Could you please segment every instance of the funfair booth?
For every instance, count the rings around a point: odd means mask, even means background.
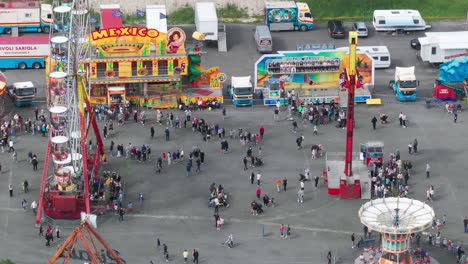
[[[255,89],[262,93],[265,105],[275,105],[278,99],[285,103],[284,96],[280,91],[283,89],[286,91],[294,89],[299,99],[306,103],[320,103],[324,102],[328,103],[333,100],[334,102],[347,101],[347,91],[344,87],[346,78],[346,70],[349,66],[349,52],[332,50],[307,50],[305,51],[279,51],[278,54],[270,54],[264,55],[255,63]],[[371,98],[371,90],[374,86],[374,62],[371,56],[366,53],[358,52],[356,64],[359,81],[362,83],[362,89],[356,89],[355,102],[366,102],[366,100]]]

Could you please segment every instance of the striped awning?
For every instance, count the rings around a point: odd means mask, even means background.
[[[176,76],[162,76],[156,77],[146,76],[143,78],[144,77],[138,78],[99,78],[95,79],[91,78],[90,82],[92,83],[90,84],[107,84],[126,83],[136,83],[157,82],[169,82],[180,81],[180,77]]]

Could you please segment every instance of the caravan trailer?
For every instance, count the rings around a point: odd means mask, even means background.
[[[420,54],[422,61],[436,64],[439,63],[443,63],[451,60],[457,57],[468,56],[468,31],[458,31],[454,32],[434,32],[426,33],[426,37],[422,37],[418,39],[421,45]]]
[[[373,14],[373,25],[376,31],[422,31],[431,27],[427,25],[423,18],[417,10],[375,10]]]
[[[370,55],[373,59],[374,63],[374,67],[377,69],[382,68],[389,68],[391,65],[391,56],[387,46],[358,46],[357,49],[358,52],[365,52]],[[349,47],[340,47],[335,49],[338,51],[344,51],[349,52]]]

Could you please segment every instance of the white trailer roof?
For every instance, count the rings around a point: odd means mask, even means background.
[[[415,66],[411,66],[413,67],[395,67],[395,81],[403,80],[407,81],[411,81],[416,80],[415,73],[414,75],[415,70]]]
[[[297,7],[294,1],[279,1],[277,2],[266,2],[265,4],[266,8],[295,8]]]
[[[418,10],[414,10],[404,9],[401,10],[375,10],[373,14],[375,18],[375,16],[396,17],[407,16],[421,16]]]
[[[31,81],[28,81],[24,82],[17,82],[12,84],[14,87],[18,89],[19,88],[27,88],[34,87],[33,83]]]
[[[239,77],[232,76],[231,79],[231,83],[232,87],[236,88],[237,87],[252,87],[251,78],[251,76],[247,76]]]
[[[425,45],[436,44],[442,49],[468,49],[468,31],[456,31],[452,32],[427,32],[425,37],[419,39],[421,45]]]
[[[199,15],[199,20],[202,21],[218,21],[217,16],[215,4],[212,2],[197,2],[195,5],[195,10]]]

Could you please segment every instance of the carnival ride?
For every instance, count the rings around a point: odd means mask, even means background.
[[[102,141],[96,121],[93,115],[93,111],[89,111],[89,115],[86,122],[84,104],[88,110],[92,109],[87,97],[86,88],[87,77],[85,72],[80,69],[80,61],[86,58],[89,51],[88,39],[86,38],[88,21],[87,1],[76,1],[63,3],[57,0],[53,4],[54,26],[50,30],[51,55],[47,60],[46,75],[47,87],[46,92],[47,104],[50,114],[50,129],[48,133],[48,143],[46,152],[37,212],[35,221],[38,226],[44,215],[51,218],[78,219],[83,211],[88,216],[92,213],[89,191],[90,180],[97,175],[101,159],[106,160]],[[92,126],[98,146],[93,154],[89,154],[87,148],[88,131]]]
[[[376,231],[382,234],[382,254],[378,262],[380,264],[410,264],[414,263],[409,251],[411,244],[410,242],[411,234],[421,232],[430,227],[435,216],[434,210],[428,205],[420,201],[406,198],[392,197],[388,198],[376,199],[363,204],[359,211],[359,215],[361,223],[369,228],[369,230]],[[364,262],[355,262],[359,264]]]
[[[0,71],[0,118],[3,117],[4,113],[4,98],[6,93],[7,87],[7,80],[4,74]]]
[[[97,248],[93,236],[107,252],[107,255],[112,258],[115,263],[120,264],[124,263],[116,253],[104,240],[90,224],[84,219],[79,226],[77,226],[67,239],[63,243],[49,260],[47,264],[52,264],[57,262],[60,257],[64,259],[59,262],[64,263],[68,263],[72,257],[76,248],[79,239],[85,249],[92,264],[105,263],[104,253]]]
[[[345,70],[343,77],[347,79],[343,85],[347,90],[346,127],[346,149],[344,155],[333,153],[327,153],[326,160],[326,170],[324,173],[327,179],[328,187],[328,193],[331,195],[338,195],[342,199],[370,198],[370,182],[366,165],[360,161],[359,156],[353,154],[354,111],[355,97],[355,88],[361,88],[362,84],[358,77],[359,75],[356,69],[356,50],[358,37],[356,32],[349,32],[349,69]]]

